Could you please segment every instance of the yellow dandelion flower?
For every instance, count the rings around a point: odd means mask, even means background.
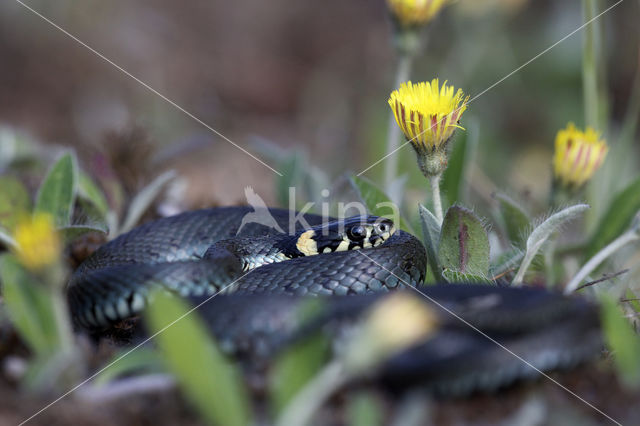
[[[395,353],[419,342],[429,339],[437,330],[439,323],[437,314],[420,300],[413,296],[406,293],[399,292],[390,296],[373,306],[366,318],[362,331],[352,341],[345,355],[349,366],[358,369],[367,369]]]
[[[404,27],[419,26],[427,23],[445,6],[454,0],[387,0],[387,4],[392,14],[400,26]]]
[[[447,86],[445,82],[440,88],[438,78],[428,82],[422,82],[414,84],[410,81],[401,85],[399,89],[392,92],[388,102],[394,113],[396,121],[407,139],[411,142],[413,146],[420,150],[433,151],[450,139],[456,128],[459,128],[458,122],[467,107],[468,97],[465,98],[461,89],[455,90],[453,86]]]
[[[32,216],[26,216],[19,221],[14,231],[14,239],[17,245],[16,254],[20,262],[27,268],[31,270],[40,270],[57,262],[60,256],[62,250],[62,246],[60,238],[55,228],[52,216],[46,213],[36,213]]]
[[[589,127],[584,132],[576,128],[573,123],[569,123],[566,129],[562,129],[557,133],[555,141],[555,152],[553,160],[555,178],[563,185],[569,187],[579,187],[592,177],[595,172],[603,163],[608,151],[608,147],[605,140],[601,139],[599,134],[593,129]]]
[[[375,306],[368,317],[368,326],[380,344],[390,351],[405,348],[430,335],[438,323],[436,314],[420,300],[413,296],[401,293],[397,293]]]
[[[418,161],[423,172],[427,176],[436,175],[446,168],[447,160],[446,145],[457,128],[463,128],[458,125],[460,118],[466,109],[469,97],[465,97],[461,89],[455,90],[454,86],[447,86],[446,82],[440,87],[438,78],[428,82],[422,82],[414,84],[410,81],[401,85],[399,89],[392,92],[388,102],[394,113],[396,121],[406,138],[412,145],[418,155]]]

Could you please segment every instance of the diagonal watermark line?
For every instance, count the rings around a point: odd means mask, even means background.
[[[611,417],[604,412],[575,393],[536,367],[528,361],[488,335],[484,332],[451,310],[423,292],[415,286],[407,282],[382,265],[377,262],[367,255],[361,250],[356,251],[361,254],[379,267],[390,273],[401,282],[421,295],[437,306],[463,323],[493,343],[519,360],[573,396],[617,425],[622,426],[622,424]]]
[[[465,105],[468,105],[512,76],[557,46],[601,17],[623,2],[625,0],[618,0],[617,2],[607,8],[591,19],[587,21],[577,28],[521,65],[506,75],[471,98]],[[360,176],[400,150],[423,134],[433,129],[435,125],[432,126],[424,130],[413,138],[409,140],[368,167],[356,175]],[[453,111],[458,112],[461,107],[460,107]]]
[[[26,419],[19,423],[19,426],[26,424],[37,416],[51,407],[99,375],[103,372],[129,355],[181,320],[192,313],[229,288],[254,270],[249,270],[235,280],[187,311],[187,312],[183,314],[152,335],[111,362],[70,389],[62,395],[46,405]]]
[[[224,135],[184,108],[179,105],[175,102],[119,65],[66,30],[51,20],[20,0],[14,0],[19,4],[57,29],[79,44],[87,49],[100,58],[114,67],[118,70],[132,79],[186,115],[235,147],[263,165],[278,175],[282,177],[282,174],[254,155],[234,142]]]

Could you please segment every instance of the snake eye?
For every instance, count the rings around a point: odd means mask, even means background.
[[[377,234],[384,234],[390,232],[392,228],[392,226],[390,223],[386,222],[381,222],[377,224],[376,225],[376,230]]]
[[[348,231],[348,237],[353,240],[359,240],[363,239],[366,235],[366,230],[364,226],[360,225],[352,227]]]

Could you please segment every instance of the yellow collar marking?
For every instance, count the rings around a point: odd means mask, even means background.
[[[343,251],[347,251],[349,247],[350,241],[345,238],[344,240],[340,242],[338,246],[335,250],[336,252]]]
[[[315,235],[315,231],[310,230],[301,234],[296,243],[297,249],[306,256],[317,255],[318,253],[317,242],[313,238]]]

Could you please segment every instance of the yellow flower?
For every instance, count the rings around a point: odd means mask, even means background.
[[[368,326],[380,344],[389,350],[401,349],[416,343],[432,333],[437,323],[437,316],[423,301],[412,295],[398,293],[388,297],[374,307],[368,317]]]
[[[469,97],[464,98],[464,93],[459,88],[456,92],[453,86],[447,86],[446,82],[440,87],[438,78],[428,82],[422,82],[414,84],[410,81],[401,85],[399,89],[392,92],[388,102],[394,113],[396,121],[407,139],[417,152],[419,164],[425,175],[435,175],[439,173],[446,167],[447,161],[446,149],[439,148],[445,148],[456,128],[461,128],[458,124],[460,118],[466,109]]]
[[[454,0],[387,0],[387,5],[400,26],[404,27],[419,26],[427,23],[446,5]]]
[[[52,216],[46,213],[36,213],[32,216],[26,216],[20,219],[14,231],[14,239],[17,245],[16,254],[20,262],[27,268],[33,270],[40,270],[57,262],[60,256],[62,249],[60,238],[55,228]]]
[[[387,297],[374,305],[367,316],[362,330],[352,341],[346,353],[347,363],[350,367],[358,369],[367,369],[401,350],[428,339],[434,334],[438,327],[439,322],[437,314],[421,300],[414,296],[403,292],[399,292]]]
[[[455,90],[453,86],[447,86],[445,82],[440,89],[438,78],[429,82],[423,82],[414,84],[410,81],[401,85],[399,89],[392,92],[388,102],[394,113],[397,122],[407,139],[416,147],[420,147],[432,151],[448,141],[458,126],[458,121],[467,107],[468,97],[463,99],[464,94],[461,89]]]
[[[555,152],[553,161],[555,178],[564,186],[574,187],[579,187],[592,177],[595,172],[602,164],[608,152],[608,147],[605,140],[601,139],[599,134],[593,129],[589,127],[584,132],[576,128],[573,123],[569,123],[566,129],[563,129],[558,132],[555,140]]]

